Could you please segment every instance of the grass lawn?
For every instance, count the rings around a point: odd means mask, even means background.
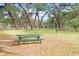
[[[18,53],[16,54],[12,54],[4,52],[3,53],[3,54],[2,53],[1,51],[0,55],[3,55],[55,55],[53,56],[58,55],[58,56],[61,55],[79,55],[79,32],[73,32],[61,31],[56,34],[56,32],[54,30],[50,29],[42,29],[38,30],[32,30],[34,31],[30,30],[1,30],[0,33],[0,43],[1,45],[5,45],[9,46],[3,49],[6,50],[9,52]],[[26,34],[29,33],[39,33],[44,35],[40,37],[44,39],[41,44],[23,44],[19,46],[15,45],[16,46],[11,46],[8,44],[14,44],[10,41],[12,41],[16,39],[16,36],[14,35],[19,34]]]

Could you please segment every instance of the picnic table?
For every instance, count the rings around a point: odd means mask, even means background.
[[[16,35],[17,39],[15,40],[18,44],[19,46],[20,42],[27,42],[38,41],[36,42],[41,43],[41,40],[44,40],[40,38],[41,34],[18,34]],[[24,40],[24,38],[25,38],[25,39]],[[30,39],[29,40],[29,38],[30,38]]]

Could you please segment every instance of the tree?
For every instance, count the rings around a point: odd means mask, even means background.
[[[46,10],[46,6],[47,7],[45,3],[37,3],[35,6],[36,11],[35,18],[35,22],[37,17],[38,19],[38,24],[40,30],[41,26],[44,16],[48,13],[44,11]],[[46,13],[41,17],[41,21],[39,15],[40,13],[40,11],[44,12]]]
[[[73,6],[71,5],[73,4],[67,3],[60,3],[58,4],[54,3],[50,5],[52,5],[52,8],[51,6],[49,12],[50,10],[50,16],[52,14],[53,15],[52,20],[55,20],[54,21],[55,26],[54,26],[56,29],[56,33],[58,30],[62,30],[63,28],[64,23],[66,20],[67,19],[71,20],[72,19],[76,17],[77,16],[77,12]],[[55,19],[53,19],[53,18],[54,18]],[[66,18],[66,19],[65,20],[65,18]]]
[[[33,29],[31,22],[31,21],[27,12],[24,8],[19,2],[18,5],[22,8],[26,15],[26,17],[28,20],[28,22],[31,28],[32,31]]]
[[[18,29],[18,26],[16,20],[13,18],[12,13],[12,12],[15,8],[13,5],[5,3],[4,5],[6,6],[0,6],[0,7],[3,11],[4,13],[7,12],[12,21],[12,23],[14,23],[16,29]]]

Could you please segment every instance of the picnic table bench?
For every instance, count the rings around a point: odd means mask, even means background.
[[[44,40],[40,38],[41,34],[18,34],[16,35],[17,39],[14,41],[18,43],[19,46],[20,42],[27,42],[38,41],[38,43],[41,43],[41,40]],[[24,40],[24,38],[25,38],[25,39]],[[29,40],[29,38],[30,38],[30,39]]]

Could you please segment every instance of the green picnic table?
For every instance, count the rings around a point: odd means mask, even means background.
[[[18,34],[16,35],[17,39],[15,40],[16,44],[17,42],[19,46],[20,42],[27,42],[38,41],[36,42],[41,43],[41,40],[44,40],[39,37],[43,34]],[[24,38],[25,38],[25,39],[24,40]],[[30,38],[30,39],[29,40],[29,38]]]

